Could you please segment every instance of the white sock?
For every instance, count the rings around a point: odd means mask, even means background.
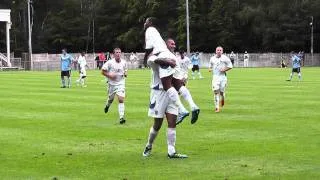
[[[124,117],[125,107],[124,103],[119,103],[118,106],[119,117],[122,118]]]
[[[167,131],[167,138],[168,150],[168,154],[170,155],[172,155],[177,152],[175,150],[176,134],[176,129],[174,128],[168,128]]]
[[[80,81],[82,86],[86,85],[85,84],[85,79],[82,78],[81,81]]]
[[[215,104],[215,108],[219,108],[220,99],[220,95],[219,94],[215,94],[215,102],[214,100]]]
[[[192,77],[194,80],[194,72],[192,72]]]
[[[202,77],[202,76],[200,72],[201,71],[198,71],[198,75],[201,79]]]
[[[65,86],[65,79],[63,77],[61,80],[62,86]]]
[[[189,90],[184,86],[182,86],[179,90],[180,95],[188,102],[190,107],[192,110],[197,109],[198,109],[197,105],[195,104],[193,100]]]
[[[298,75],[299,79],[300,81],[302,77],[301,73],[300,72]]]
[[[67,78],[67,81],[68,87],[71,87],[71,77]]]
[[[290,73],[290,76],[289,78],[291,81],[293,74],[294,73]]]
[[[170,100],[171,100],[179,107],[179,111],[182,112],[187,112],[187,111],[181,102],[179,96],[178,92],[176,91],[174,87],[170,87],[172,88],[169,88],[166,92]]]
[[[148,142],[146,146],[150,148],[151,148],[154,141],[157,136],[158,132],[159,131],[154,130],[153,126],[152,128],[151,126],[148,139]]]

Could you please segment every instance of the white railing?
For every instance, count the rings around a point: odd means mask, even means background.
[[[4,65],[2,62],[3,60],[6,64],[5,65],[8,66],[8,59],[4,54],[0,53],[0,66],[3,67]]]

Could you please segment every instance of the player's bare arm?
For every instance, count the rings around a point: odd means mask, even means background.
[[[176,62],[175,61],[171,59],[160,58],[156,60],[155,59],[155,63],[161,66],[169,66],[173,68],[176,66]]]
[[[116,74],[110,72],[106,70],[102,70],[102,75],[103,75],[112,80],[114,80],[116,78]]]
[[[144,62],[143,62],[146,68],[147,64],[147,61],[150,55],[152,54],[153,48],[151,49],[145,49],[145,51]]]

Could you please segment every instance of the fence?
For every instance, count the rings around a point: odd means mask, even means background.
[[[251,53],[249,60],[249,67],[280,67],[281,61],[282,60],[290,66],[291,65],[290,54],[288,53]],[[33,54],[33,70],[40,71],[51,71],[60,70],[60,54],[50,54],[44,53],[46,54]],[[129,69],[136,69],[143,66],[143,61],[144,53],[136,53],[137,59],[139,60],[133,61],[129,61],[130,53],[123,53],[122,58],[126,60],[128,65]],[[314,54],[312,57],[311,54],[305,54],[303,65],[306,66],[320,66],[320,54]],[[210,57],[214,54],[206,53],[200,53],[200,57],[201,61],[200,66],[202,68],[207,68],[209,65]],[[96,61],[94,60],[97,54],[87,54],[86,58],[89,69],[96,69]],[[23,54],[21,62],[21,67],[27,70],[30,70],[32,64],[28,61],[27,54]],[[243,53],[237,53],[235,58],[234,67],[243,67]],[[77,58],[78,54],[73,54],[72,55]]]

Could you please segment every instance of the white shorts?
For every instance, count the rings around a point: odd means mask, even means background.
[[[178,106],[170,100],[165,90],[156,90],[152,89],[151,91],[150,98],[150,102],[148,114],[149,117],[158,118],[164,118],[166,113],[172,114],[174,115],[178,115]]]
[[[188,79],[188,74],[180,68],[179,67],[174,69],[176,70],[175,73],[174,72],[173,76],[175,79],[183,80]]]
[[[125,97],[125,85],[113,85],[109,84],[108,93],[109,99],[113,99],[115,95],[117,95],[121,97]]]
[[[227,84],[227,78],[225,77],[214,77],[212,81],[212,90],[215,91],[219,90],[221,92],[225,92],[225,91]]]

